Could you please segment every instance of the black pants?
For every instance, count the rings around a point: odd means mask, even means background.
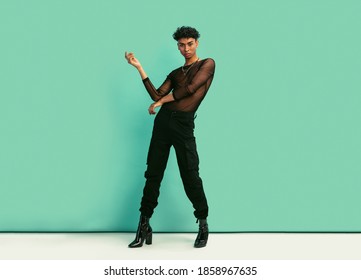
[[[140,211],[143,216],[151,217],[158,203],[159,191],[161,183],[167,163],[171,146],[173,146],[175,150],[181,177],[187,197],[190,199],[195,210],[194,214],[197,219],[205,219],[208,215],[208,206],[201,179],[199,175],[199,161],[194,134],[194,113],[168,111],[167,109],[161,108],[156,117],[154,123],[153,132],[147,158],[147,169],[145,173],[146,183],[143,192],[141,203]]]

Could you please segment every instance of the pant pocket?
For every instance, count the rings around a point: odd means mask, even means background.
[[[199,157],[197,151],[196,143],[195,138],[188,140],[185,142],[186,154],[187,166],[189,170],[198,170],[199,166]]]

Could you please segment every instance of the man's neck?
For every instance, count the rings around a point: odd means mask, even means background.
[[[184,65],[186,66],[192,64],[200,59],[197,57],[199,56],[195,55],[194,56],[190,58],[185,60],[185,64]]]

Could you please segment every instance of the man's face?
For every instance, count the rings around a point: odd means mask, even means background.
[[[190,59],[192,57],[196,54],[196,50],[198,46],[198,40],[197,40],[193,38],[182,38],[180,39],[179,39],[177,44],[178,46],[178,48],[181,53],[186,59]]]

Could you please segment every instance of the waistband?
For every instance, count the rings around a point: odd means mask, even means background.
[[[159,110],[158,114],[160,113],[168,115],[172,117],[176,117],[178,116],[180,117],[191,118],[195,119],[196,117],[196,112],[191,112],[177,111],[173,111],[168,109],[164,107],[161,107],[160,112]]]

